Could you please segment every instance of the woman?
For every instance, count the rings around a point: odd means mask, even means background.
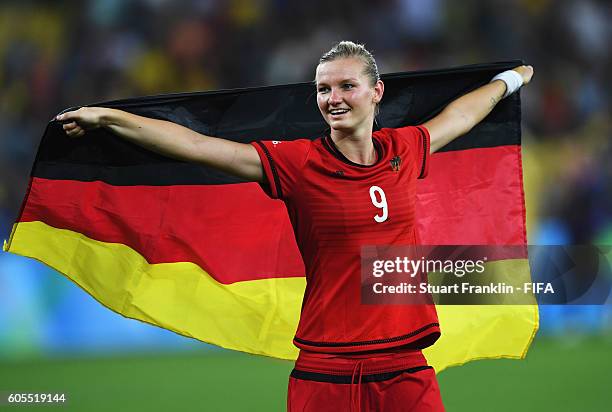
[[[260,184],[271,197],[282,199],[286,204],[306,270],[307,283],[300,321],[294,341],[301,351],[289,381],[288,406],[289,411],[334,411],[352,409],[435,411],[444,410],[434,372],[423,357],[421,349],[433,344],[440,334],[435,308],[427,305],[362,305],[360,301],[360,254],[362,245],[415,244],[419,242],[414,223],[416,179],[427,176],[429,155],[472,128],[490,112],[497,102],[531,80],[533,69],[529,66],[521,66],[496,76],[493,81],[453,101],[440,114],[421,125],[373,132],[373,122],[385,89],[373,57],[363,46],[350,42],[340,42],[322,56],[316,71],[317,104],[322,115],[330,127],[330,134],[315,140],[266,141],[243,144],[203,135],[170,122],[146,118],[108,108],[83,108],[57,116],[69,136],[82,136],[89,128],[104,127],[130,141],[167,156],[200,163]]]

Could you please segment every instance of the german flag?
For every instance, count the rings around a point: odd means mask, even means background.
[[[104,305],[122,315],[175,331],[180,334],[230,349],[288,359],[298,356],[292,344],[305,286],[304,269],[284,203],[268,198],[260,186],[199,165],[176,161],[135,146],[100,128],[79,139],[67,138],[58,122],[51,121],[45,130],[32,171],[29,189],[5,250],[40,260],[68,277]],[[419,181],[417,215],[422,243],[442,245],[526,245],[525,212],[521,163],[520,98],[518,92],[499,103],[493,112],[468,134],[450,144],[432,157],[429,178]],[[199,132],[236,141],[314,139],[325,133],[326,126],[318,112],[313,84],[303,83],[246,89],[145,97],[94,104],[176,122]],[[425,353],[436,370],[481,357],[523,357],[537,329],[537,306],[438,306],[443,337]],[[496,73],[522,64],[517,61],[439,70],[384,75],[386,90],[376,127],[395,127],[422,123],[439,112],[455,98],[489,81]],[[512,262],[512,269],[530,274],[524,259]]]

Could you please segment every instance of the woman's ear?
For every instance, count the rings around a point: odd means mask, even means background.
[[[375,85],[374,88],[373,103],[378,104],[382,99],[384,91],[384,84],[382,80],[378,80]]]

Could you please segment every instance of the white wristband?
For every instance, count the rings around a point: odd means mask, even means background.
[[[492,82],[496,80],[502,80],[506,85],[506,91],[502,98],[504,98],[517,91],[523,84],[523,79],[521,75],[517,72],[513,70],[508,70],[503,72],[496,75],[491,81]]]

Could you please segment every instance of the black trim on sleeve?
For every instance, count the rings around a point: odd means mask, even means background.
[[[277,196],[279,199],[283,199],[282,189],[279,176],[273,159],[270,153],[265,145],[260,141],[254,142],[261,147],[265,154],[270,166],[274,180],[275,185],[277,190]]]
[[[422,129],[421,127],[417,127],[417,128],[421,134],[422,139],[422,143],[423,149],[421,167],[420,172],[417,178],[418,179],[422,179],[426,176],[424,176],[426,169],[428,154],[430,148],[428,143],[429,141],[426,134]]]
[[[304,371],[293,369],[290,376],[297,379],[338,384],[344,384],[359,383],[360,378],[360,383],[379,382],[391,379],[405,373],[410,373],[410,374],[429,369],[434,369],[430,366],[420,366],[391,372],[363,375],[359,378],[359,376],[343,375],[336,375]]]

